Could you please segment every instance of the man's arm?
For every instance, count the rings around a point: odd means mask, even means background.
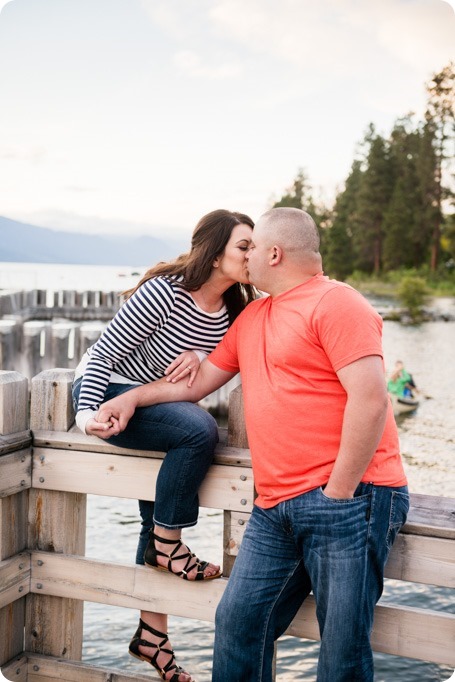
[[[154,404],[180,401],[197,402],[229,381],[236,373],[228,372],[220,369],[208,360],[203,360],[193,384],[190,388],[185,381],[175,383],[166,378],[134,388],[101,405],[95,420],[91,420],[87,425],[86,432],[102,438],[108,438],[123,431],[137,408]]]
[[[388,398],[384,378],[382,358],[378,356],[367,356],[348,365],[337,372],[338,377],[347,394],[339,452],[324,493],[329,497],[344,499],[351,498],[377,448],[385,426],[388,407]]]

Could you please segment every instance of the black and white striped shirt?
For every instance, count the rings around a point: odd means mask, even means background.
[[[211,352],[227,331],[229,323],[228,312],[225,306],[218,312],[208,313],[199,308],[190,294],[179,285],[180,279],[164,276],[160,276],[147,281],[124,303],[97,342],[88,349],[84,370],[77,412],[87,410],[97,412],[112,374],[121,376],[124,382],[144,384],[163,377],[165,368],[181,353],[188,350]]]

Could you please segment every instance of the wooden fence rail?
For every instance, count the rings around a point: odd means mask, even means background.
[[[86,494],[153,499],[153,488],[164,453],[119,449],[97,438],[82,435],[73,425],[74,416],[71,399],[72,370],[51,370],[40,373],[32,382],[30,413],[28,417],[28,381],[15,371],[0,371],[0,665],[6,679],[36,682],[54,679],[79,681],[105,681],[150,680],[150,676],[133,675],[81,663],[83,633],[82,610],[84,601],[155,611],[213,622],[216,608],[228,578],[197,585],[135,565],[116,564],[85,558]],[[454,588],[454,499],[412,494],[409,518],[393,548],[386,569],[387,578]],[[200,490],[201,506],[224,510],[223,574],[229,576],[254,501],[254,485],[243,419],[241,386],[231,392],[228,432],[220,430],[221,441],[213,464]],[[376,609],[372,641],[374,650],[454,666],[455,617],[445,612],[380,602]],[[314,600],[308,598],[294,620],[287,634],[310,639],[319,639]]]

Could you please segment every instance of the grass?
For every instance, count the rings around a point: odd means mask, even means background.
[[[389,272],[381,276],[368,275],[365,273],[357,271],[347,278],[346,282],[362,293],[371,295],[398,298],[398,292],[402,279],[410,276],[414,277],[416,276],[425,280],[429,295],[433,297],[455,297],[455,275],[453,270],[432,273],[425,269],[402,269]]]

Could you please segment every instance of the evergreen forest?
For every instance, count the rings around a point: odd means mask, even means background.
[[[380,135],[372,122],[359,144],[349,174],[330,208],[314,198],[308,176],[303,169],[299,169],[291,187],[274,203],[274,207],[289,206],[305,209],[315,218],[321,233],[321,248],[325,273],[337,279],[358,281],[368,279],[396,282],[409,273],[421,276],[430,287],[451,294],[455,294],[455,231],[454,192],[455,170],[454,166],[455,120],[455,63],[449,63],[426,84],[426,108],[423,120],[417,120],[413,113],[397,119],[389,135]]]

